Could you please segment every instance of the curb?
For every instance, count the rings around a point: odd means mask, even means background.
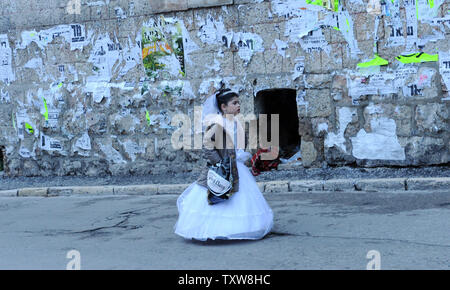
[[[272,193],[301,192],[337,192],[342,191],[369,192],[382,192],[387,190],[397,192],[406,191],[429,190],[442,190],[450,192],[450,177],[441,177],[437,178],[400,178],[378,179],[341,179],[319,180],[297,180],[291,181],[287,180],[260,182],[256,182],[261,192],[268,194]],[[180,194],[191,184],[145,184],[147,185],[105,186],[93,186],[59,187],[24,188],[0,191],[0,197],[40,197],[70,196],[77,195],[136,195],[145,196],[175,194]]]

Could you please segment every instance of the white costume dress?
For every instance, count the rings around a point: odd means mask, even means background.
[[[207,199],[207,189],[195,182],[190,185],[177,199],[177,204],[179,215],[178,220],[174,227],[175,233],[187,239],[205,240],[210,239],[260,239],[270,232],[273,225],[273,212],[267,203],[258,187],[254,177],[243,163],[252,155],[240,149],[236,149],[237,164],[239,179],[239,191],[234,193],[229,200],[213,205],[209,205]]]
[[[207,188],[194,182],[177,198],[177,206],[179,214],[178,220],[174,226],[175,233],[187,239],[193,239],[205,241],[208,239],[260,239],[270,232],[273,225],[273,212],[267,203],[258,187],[254,177],[244,163],[247,159],[251,158],[251,154],[241,149],[236,149],[236,163],[238,171],[239,181],[239,190],[232,195],[228,200],[212,205],[209,204],[207,198]],[[213,117],[221,116],[218,107],[215,95],[211,95],[203,104],[202,119],[203,125],[209,117]]]

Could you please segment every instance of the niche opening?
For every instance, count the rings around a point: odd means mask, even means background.
[[[256,95],[254,102],[255,106],[255,114],[259,121],[259,114],[267,114],[268,126],[267,124],[268,136],[268,140],[271,140],[270,114],[279,114],[279,141],[280,145],[279,156],[281,158],[289,158],[300,150],[299,120],[298,116],[296,98],[296,90],[292,89],[269,89],[267,90],[259,91]]]

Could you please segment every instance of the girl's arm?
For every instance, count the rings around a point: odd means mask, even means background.
[[[204,145],[203,150],[203,154],[204,158],[208,161],[209,164],[215,164],[221,161],[222,159],[218,151],[215,147],[215,132],[217,129],[217,127],[212,125],[213,126],[209,126],[205,132]]]

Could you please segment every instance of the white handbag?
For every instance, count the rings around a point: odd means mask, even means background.
[[[227,158],[227,160],[223,160],[228,163],[228,159],[230,164],[223,164],[222,162],[218,163],[214,166],[211,166],[208,171],[207,178],[207,184],[208,188],[212,194],[219,197],[227,193],[231,190],[232,186],[232,178],[231,169],[232,165],[231,162],[231,158]]]

